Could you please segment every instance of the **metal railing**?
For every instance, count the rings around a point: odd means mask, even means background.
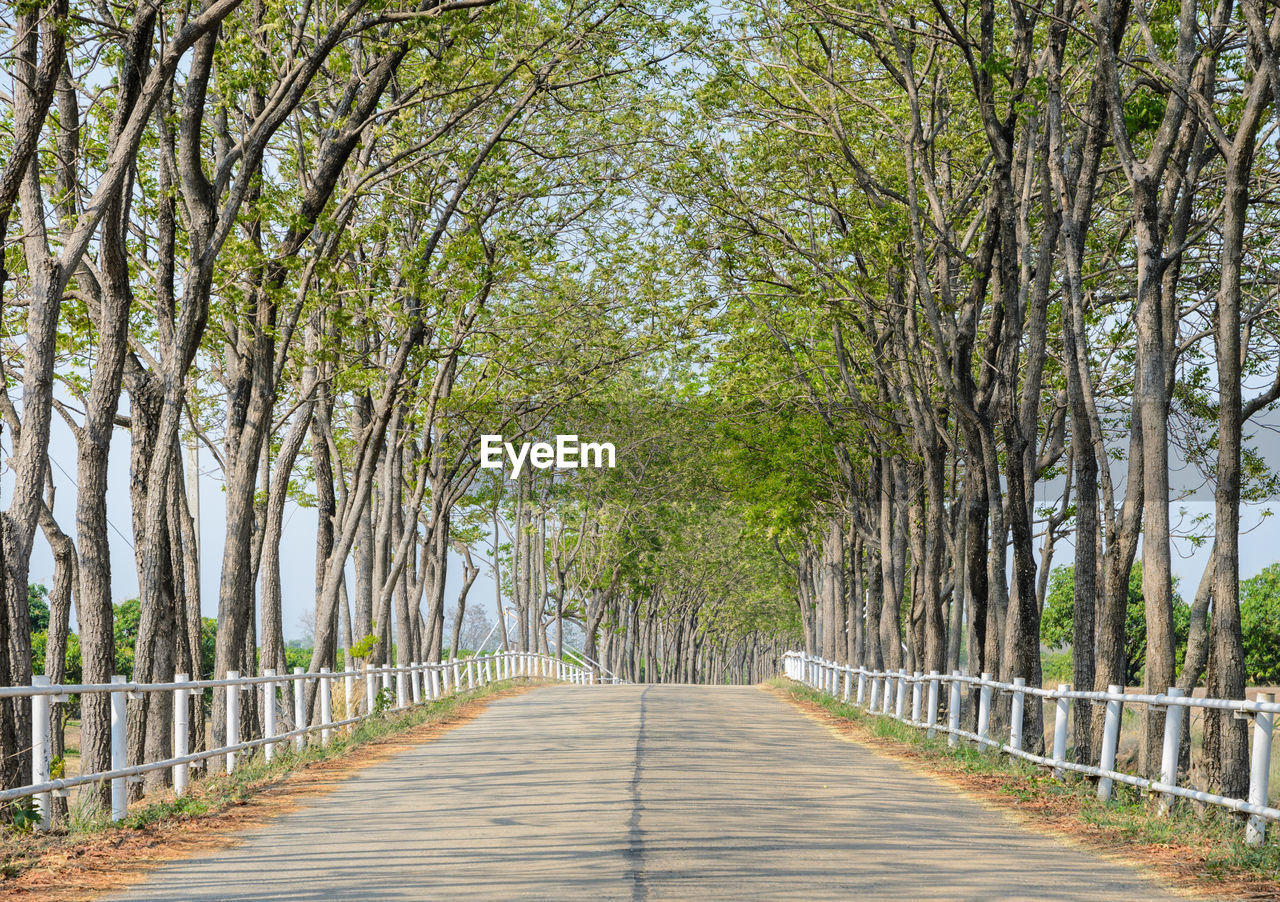
[[[976,678],[954,670],[952,674],[870,670],[851,667],[793,651],[784,656],[784,675],[823,693],[925,730],[930,737],[945,732],[954,748],[962,738],[1051,769],[1060,780],[1068,770],[1098,778],[1097,795],[1103,802],[1110,799],[1114,783],[1123,783],[1160,795],[1160,813],[1167,813],[1176,797],[1231,809],[1247,815],[1245,842],[1256,847],[1264,841],[1267,821],[1280,820],[1280,809],[1267,806],[1272,737],[1275,718],[1280,709],[1271,693],[1260,693],[1254,701],[1189,697],[1176,687],[1157,695],[1125,693],[1115,684],[1105,692],[1076,690],[1063,683],[1055,690],[1027,686],[1021,677],[1009,683],[994,680],[988,672]],[[1254,720],[1248,799],[1231,798],[1178,785],[1178,762],[1185,712],[1192,708],[1227,710]],[[1123,707],[1128,704],[1164,709],[1165,717],[1160,780],[1155,780],[1115,770]],[[1068,720],[1072,701],[1105,703],[1103,738],[1097,766],[1067,760]],[[1027,696],[1055,702],[1052,756],[1037,755],[1022,748],[1023,715]],[[1010,725],[1008,743],[991,736],[992,693],[1010,694]],[[960,728],[965,685],[978,688],[977,732]],[[939,723],[940,698],[944,687],[948,687],[947,724]]]
[[[0,687],[0,697],[31,698],[32,746],[31,784],[0,791],[0,804],[34,796],[42,829],[49,828],[52,794],[66,796],[73,787],[110,781],[112,819],[119,822],[127,813],[127,782],[138,782],[147,771],[170,770],[174,791],[181,796],[189,786],[189,768],[210,759],[224,758],[226,773],[233,772],[239,754],[261,748],[267,761],[273,760],[278,746],[291,740],[300,752],[312,734],[318,733],[321,745],[329,745],[334,730],[368,719],[378,708],[378,692],[394,693],[395,705],[387,704],[386,711],[399,711],[496,681],[521,677],[542,678],[586,685],[596,681],[591,669],[545,655],[521,652],[498,652],[439,663],[373,668],[357,671],[306,673],[296,667],[291,674],[277,674],[270,668],[257,677],[241,677],[233,670],[226,678],[192,681],[180,673],[172,683],[133,683],[118,675],[108,684],[50,685],[46,676],[34,676],[30,686]],[[111,770],[52,779],[51,703],[68,701],[70,695],[109,693],[111,717]],[[126,701],[155,691],[173,693],[172,758],[128,765],[126,746]],[[189,697],[207,689],[226,691],[226,745],[189,753]],[[277,689],[286,694],[291,683],[294,712],[304,711],[308,683],[315,681],[316,723],[281,731],[277,711]],[[240,737],[240,695],[245,691],[261,692],[262,736]],[[333,721],[333,685],[341,679],[346,714],[359,708],[355,682],[364,682],[363,712]]]
[[[602,683],[615,685],[630,684],[630,681],[617,675],[583,652],[566,648],[563,653],[583,666],[598,672]]]

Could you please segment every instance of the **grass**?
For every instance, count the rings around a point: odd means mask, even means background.
[[[514,681],[502,681],[413,708],[407,712],[379,715],[345,729],[334,730],[329,746],[321,746],[317,738],[298,752],[290,741],[278,745],[275,757],[269,763],[260,749],[251,754],[242,753],[232,774],[212,771],[222,763],[221,757],[209,759],[210,773],[202,779],[193,779],[184,795],[176,797],[169,789],[132,806],[123,822],[113,823],[108,812],[96,804],[91,793],[83,793],[71,806],[66,824],[49,834],[29,835],[7,830],[0,845],[0,878],[11,878],[37,865],[44,852],[91,843],[124,831],[134,831],[216,815],[243,804],[257,794],[284,781],[290,774],[318,763],[339,760],[372,743],[398,736],[426,724],[448,722],[463,706],[519,685]]]
[[[992,751],[982,751],[965,739],[953,749],[942,732],[930,740],[924,731],[884,716],[871,714],[795,682],[779,678],[769,684],[838,718],[858,725],[866,734],[904,756],[924,761],[933,770],[956,779],[964,786],[988,791],[1022,810],[1041,815],[1056,828],[1089,838],[1114,851],[1116,844],[1183,882],[1267,898],[1280,895],[1280,824],[1270,824],[1266,842],[1256,849],[1245,844],[1243,818],[1224,809],[1180,802],[1168,816],[1158,816],[1150,798],[1133,787],[1117,784],[1112,802],[1100,802],[1093,781],[1073,777],[1060,781],[1036,765]]]
[[[296,752],[292,745],[277,747],[277,755],[268,763],[261,752],[247,758],[242,755],[233,774],[217,774],[192,784],[197,789],[180,797],[162,799],[131,810],[122,825],[135,829],[175,817],[191,817],[209,814],[244,802],[263,786],[272,785],[291,772],[308,764],[341,758],[357,748],[373,741],[397,735],[427,723],[443,721],[465,704],[511,687],[513,683],[504,681],[423,705],[404,713],[375,716],[352,726],[350,733],[335,729],[328,747],[315,742]],[[221,757],[209,761],[220,763]]]

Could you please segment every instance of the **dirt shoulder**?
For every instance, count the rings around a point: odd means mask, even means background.
[[[1219,834],[1197,836],[1193,830],[1176,828],[1152,815],[1134,811],[1134,807],[1102,806],[1082,782],[1069,789],[1050,775],[973,769],[961,759],[937,756],[898,738],[875,735],[866,724],[844,717],[786,687],[765,684],[761,689],[783,699],[845,741],[852,742],[956,788],[989,807],[1000,810],[1033,829],[1082,846],[1102,856],[1137,866],[1189,897],[1246,900],[1280,900],[1280,873],[1271,862],[1277,857],[1274,837],[1268,840],[1269,849],[1251,858],[1238,842],[1228,849]],[[1241,834],[1243,826],[1228,825]]]
[[[527,692],[533,686],[518,685],[464,701],[420,723],[358,744],[334,756],[317,760],[301,761],[287,771],[237,786],[227,799],[200,815],[178,815],[162,818],[137,827],[113,827],[91,832],[60,835],[6,837],[2,846],[6,875],[0,878],[0,899],[48,902],[85,902],[109,891],[116,892],[145,878],[149,871],[162,863],[235,844],[243,831],[264,825],[276,816],[300,808],[308,798],[330,791],[343,781],[414,746],[428,742],[479,716],[491,701]],[[226,787],[195,785],[194,793],[226,792]]]

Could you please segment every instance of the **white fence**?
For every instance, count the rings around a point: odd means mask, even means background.
[[[1266,822],[1280,820],[1280,809],[1268,807],[1268,787],[1274,718],[1280,707],[1272,694],[1260,693],[1255,701],[1191,698],[1176,687],[1161,695],[1126,694],[1115,684],[1106,692],[1074,690],[1066,683],[1053,690],[1029,687],[1019,678],[1010,683],[994,681],[988,673],[976,678],[954,671],[951,675],[880,671],[849,667],[795,651],[784,655],[785,676],[831,696],[928,731],[930,737],[939,732],[949,734],[949,745],[956,746],[962,738],[1051,769],[1060,779],[1068,770],[1096,777],[1098,798],[1109,801],[1115,781],[1161,795],[1160,810],[1166,812],[1175,797],[1186,798],[1247,813],[1246,842],[1256,846],[1264,842]],[[1190,708],[1230,710],[1238,717],[1253,717],[1250,787],[1247,800],[1229,798],[1178,785],[1178,758],[1185,713]],[[1165,723],[1160,780],[1153,780],[1115,770],[1123,706],[1137,704],[1164,710]],[[1072,701],[1105,703],[1103,740],[1097,765],[1080,764],[1066,759],[1068,718]],[[1056,707],[1051,758],[1022,749],[1023,715],[1026,696],[1054,701]],[[1011,695],[1009,742],[991,738],[990,726],[993,692]],[[960,728],[965,684],[978,687],[977,733]],[[949,693],[946,725],[938,722],[940,698],[945,686]]]
[[[130,683],[118,675],[108,684],[50,685],[46,676],[35,676],[30,687],[0,687],[0,697],[31,698],[32,728],[32,784],[0,791],[0,804],[33,796],[39,810],[41,827],[48,829],[52,794],[66,795],[72,787],[111,781],[112,820],[124,819],[127,811],[127,782],[137,782],[149,771],[170,770],[175,793],[182,794],[189,784],[189,768],[212,758],[224,758],[226,773],[233,772],[238,754],[263,747],[265,759],[272,760],[279,745],[291,741],[301,751],[311,734],[319,733],[320,744],[329,745],[333,730],[365,720],[376,710],[379,691],[394,692],[394,706],[388,702],[386,710],[397,711],[500,680],[522,677],[544,678],[579,684],[595,683],[593,670],[546,655],[518,652],[501,652],[432,664],[374,668],[360,671],[305,673],[297,667],[292,674],[278,674],[268,669],[259,677],[241,677],[233,670],[226,679],[189,681],[183,673],[170,683]],[[111,770],[58,779],[51,778],[51,704],[66,701],[71,694],[109,693],[111,716]],[[126,700],[151,692],[173,693],[173,757],[129,766],[126,759]],[[205,688],[226,691],[226,745],[193,753],[188,752],[189,720],[188,697],[201,694]],[[304,710],[307,684],[315,680],[316,724],[280,730],[276,692],[287,693],[291,684],[295,712]],[[262,737],[240,737],[240,693],[261,691]],[[364,681],[364,712],[333,722],[332,707],[333,684],[341,679],[347,713],[359,708],[355,683]]]

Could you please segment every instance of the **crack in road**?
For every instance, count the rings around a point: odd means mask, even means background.
[[[644,878],[644,832],[640,825],[640,820],[643,807],[640,797],[640,787],[644,766],[646,707],[646,697],[650,689],[646,688],[640,695],[640,707],[636,743],[634,755],[635,761],[632,779],[630,784],[631,812],[627,823],[628,829],[628,845],[626,854],[629,862],[628,877],[632,882],[632,902],[641,902],[647,898],[648,894]]]

